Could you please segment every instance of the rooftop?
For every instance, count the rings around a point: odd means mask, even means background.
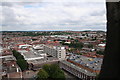
[[[71,59],[70,60],[80,64],[91,69],[96,70],[100,70],[101,69],[101,65],[103,60],[102,58],[90,58],[85,56],[79,55],[72,55],[67,59]]]
[[[81,68],[67,61],[60,61],[65,64],[66,64],[76,70],[85,74],[89,76],[96,76],[96,73],[93,73],[84,69]]]
[[[30,52],[22,53],[23,57],[24,55],[25,60],[32,60],[39,59],[43,59],[44,57],[40,54],[43,52],[39,52],[29,51]]]

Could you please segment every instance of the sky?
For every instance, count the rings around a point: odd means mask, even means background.
[[[101,0],[97,2],[94,2],[95,0],[56,0],[46,0],[32,1],[33,2],[28,1],[24,2],[21,0],[21,2],[14,1],[8,2],[2,2],[0,5],[0,19],[1,21],[0,26],[2,31],[57,31],[70,30],[74,31],[93,30],[101,30],[106,31],[106,9],[105,0]]]

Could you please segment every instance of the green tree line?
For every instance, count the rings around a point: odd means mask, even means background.
[[[66,45],[72,48],[81,49],[83,48],[84,44],[80,42],[72,42],[69,44],[62,42],[62,45]]]
[[[53,32],[55,33],[48,32],[36,33],[32,32],[28,32],[28,33],[23,34],[23,36],[34,36],[47,35],[69,35],[73,33],[63,32]]]
[[[17,61],[16,62],[21,69],[23,71],[28,69],[28,63],[27,62],[21,54],[15,50],[11,51],[13,52],[13,56],[15,57]]]
[[[42,69],[40,69],[37,75],[37,80],[47,80],[45,79],[56,80],[56,79],[59,80],[57,79],[64,80],[65,80],[65,76],[63,71],[61,70],[57,64],[48,64],[44,65]]]

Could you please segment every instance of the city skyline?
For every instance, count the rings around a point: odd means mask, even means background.
[[[2,26],[1,30],[4,31],[64,31],[68,30],[75,31],[94,30],[99,30],[106,31],[106,13],[105,4],[104,0],[103,0],[100,2],[87,2],[87,0],[85,0],[86,2],[81,1],[63,0],[66,2],[61,1],[57,2],[58,1],[53,0],[50,2],[47,1],[49,0],[43,0],[40,2],[3,2],[0,6],[2,8],[1,12],[2,17],[1,18],[2,22]]]

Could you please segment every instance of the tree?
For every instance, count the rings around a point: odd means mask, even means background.
[[[79,42],[78,39],[73,40],[76,42]]]
[[[43,69],[40,69],[37,75],[37,80],[46,80],[49,76],[47,72]]]
[[[82,36],[85,36],[85,34],[82,34]]]
[[[100,55],[104,55],[104,51],[97,51],[96,53]]]
[[[93,48],[93,46],[94,45],[90,44],[89,43],[88,48]]]
[[[21,54],[15,50],[11,51],[13,52],[13,56],[15,57],[17,61],[16,61],[19,66],[21,69],[23,71],[28,69],[28,63],[27,62]]]
[[[79,42],[72,42],[69,46],[69,47],[78,48],[76,49],[81,49],[83,47],[83,43]]]
[[[67,39],[70,39],[70,37],[69,35]]]
[[[53,64],[49,65],[51,64],[47,64],[43,66],[43,69],[48,73],[49,77],[49,78],[53,79],[57,78],[58,80],[58,78],[64,80],[65,78],[64,72],[61,70],[57,64]]]
[[[106,40],[102,40],[101,42],[106,43]]]
[[[50,72],[50,64],[45,64],[43,67],[43,68],[48,74],[52,74]]]
[[[56,78],[64,80],[65,78],[64,72],[63,71],[59,69],[60,70],[56,70],[52,75],[52,78]]]
[[[77,54],[82,55],[84,53],[79,53]]]
[[[17,59],[24,59],[24,58],[20,53],[15,50],[11,51],[13,52],[13,56]]]
[[[20,59],[16,61],[18,62],[17,63],[21,69],[23,71],[28,69],[28,65],[26,61],[27,60]]]
[[[64,73],[59,67],[57,64],[52,64],[51,67],[51,73],[53,73],[51,76],[51,78],[63,78],[61,79],[65,78]]]

